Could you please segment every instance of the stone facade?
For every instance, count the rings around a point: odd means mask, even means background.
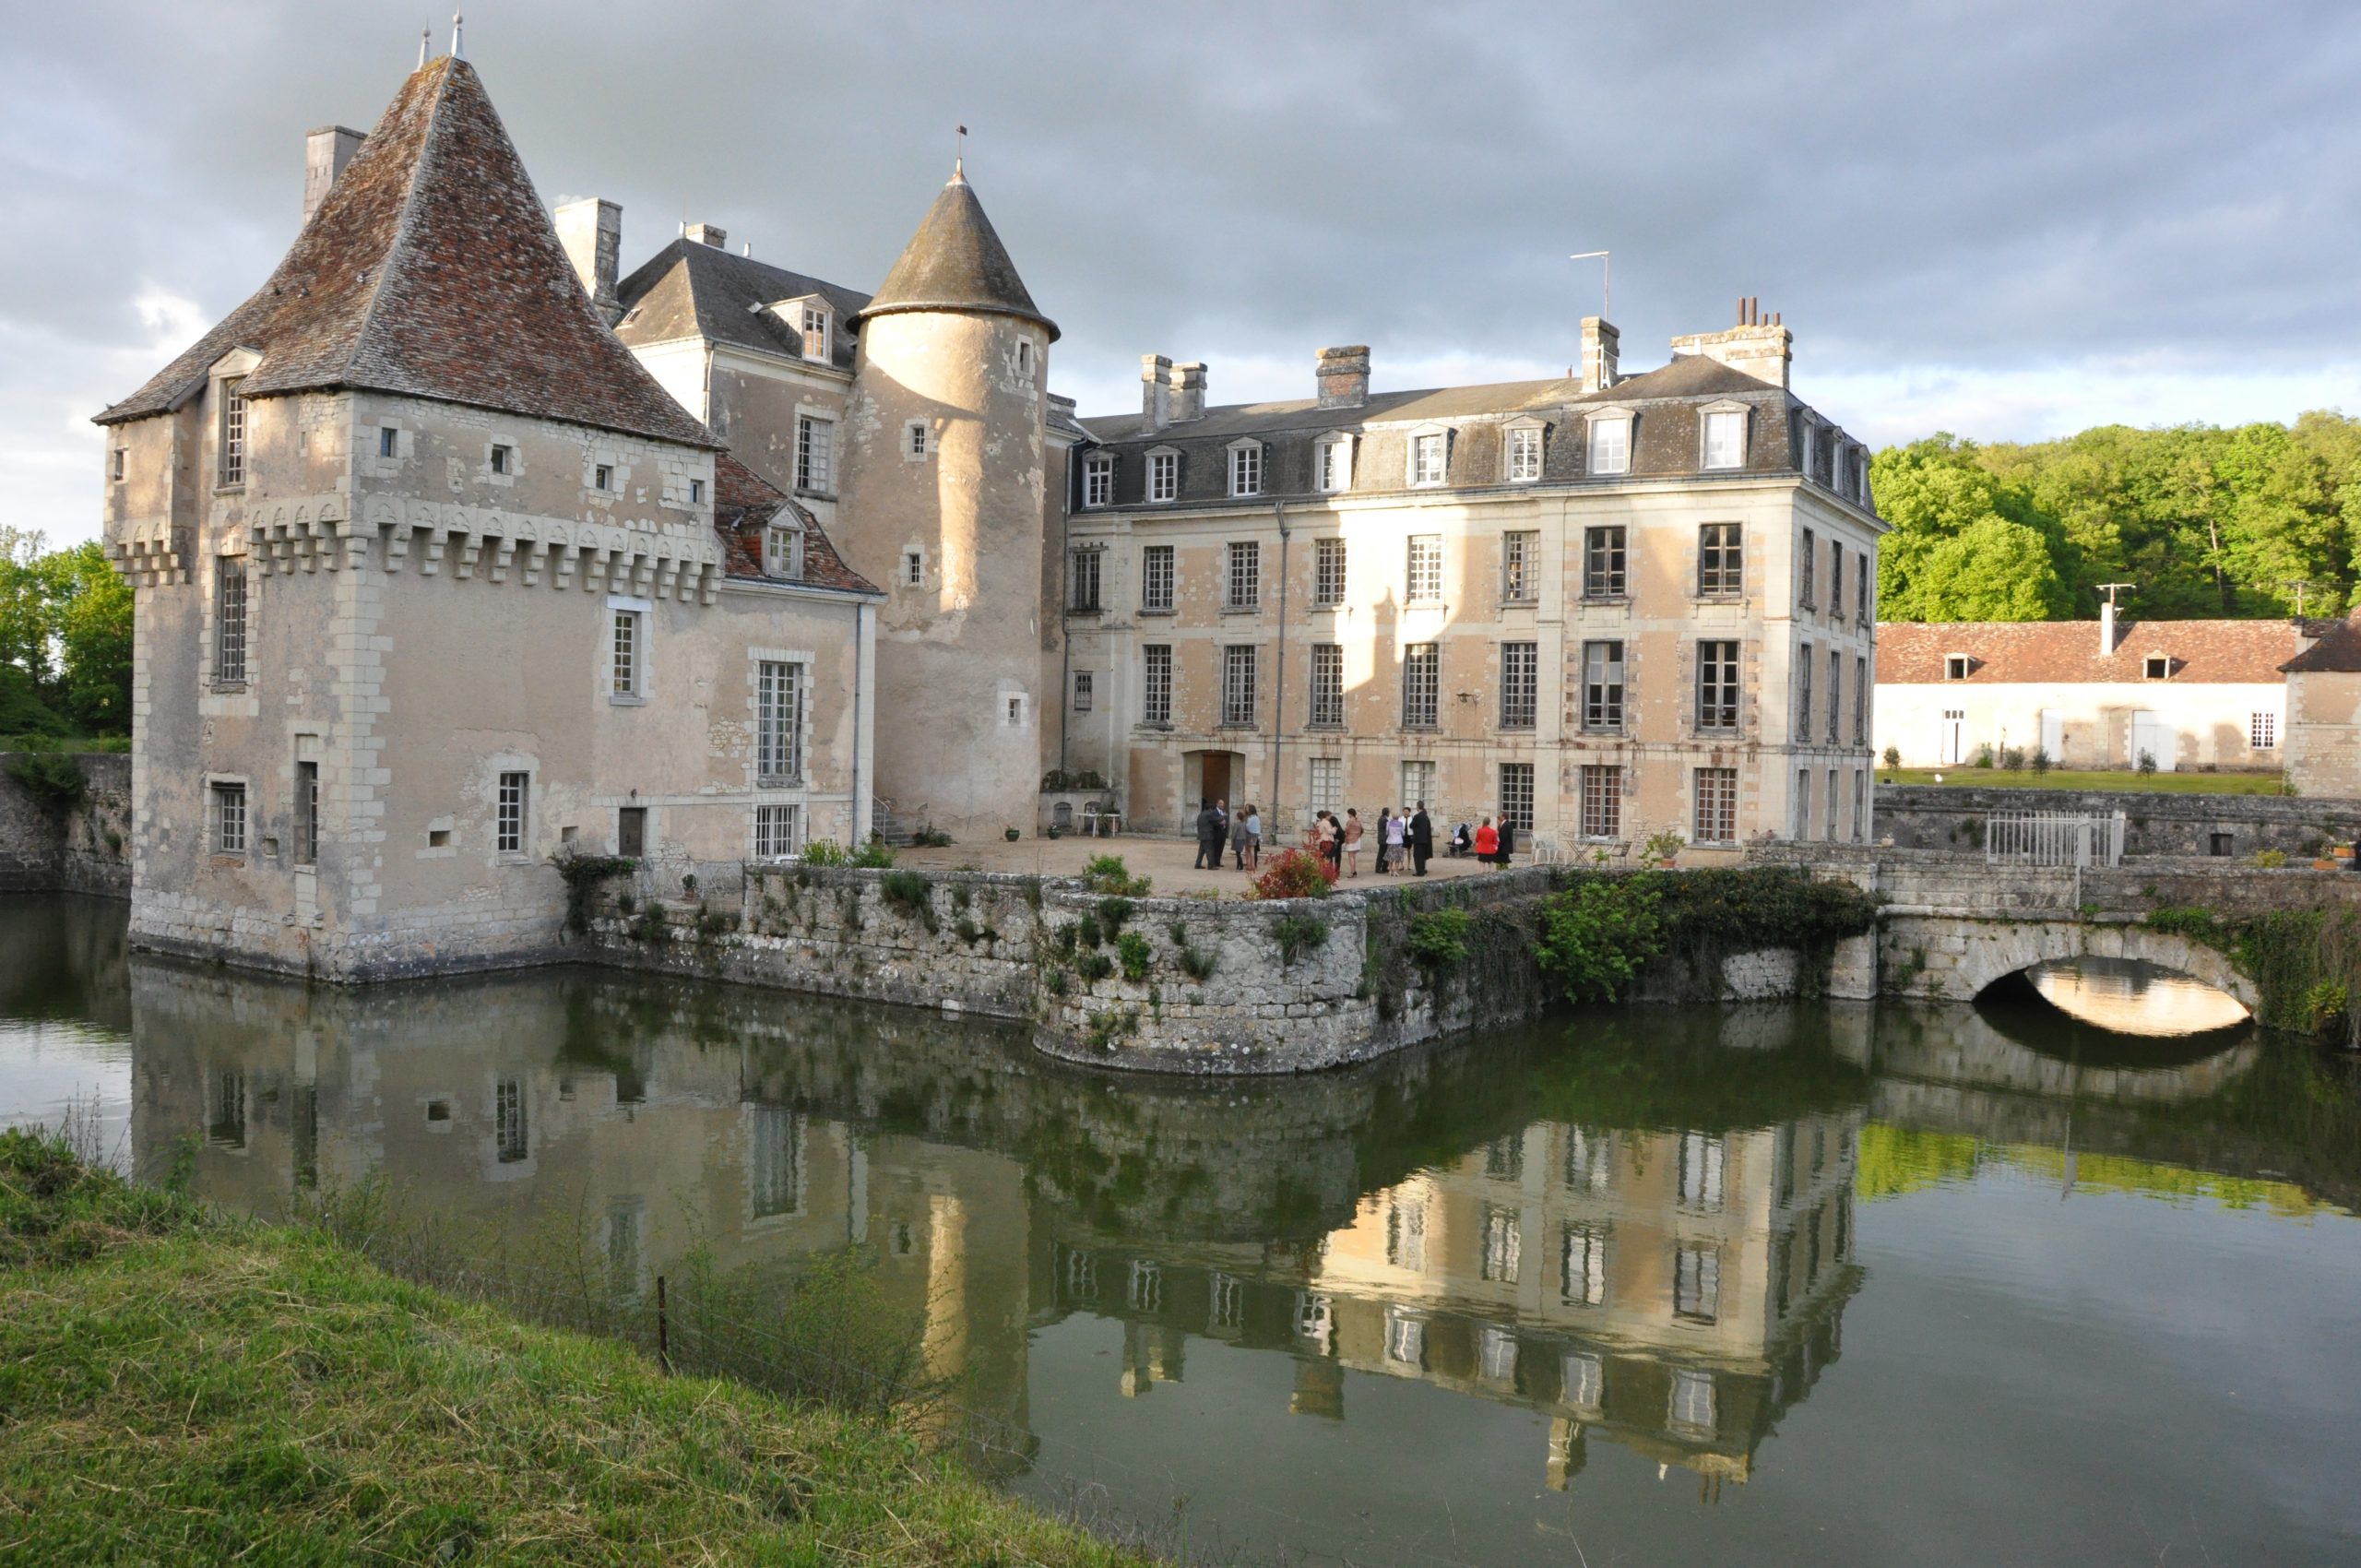
[[[81,799],[63,811],[39,799],[7,772],[8,755],[0,753],[0,892],[59,890],[124,897],[131,886],[128,842],[131,825],[130,757],[121,754],[81,754],[75,759],[86,781]]]
[[[2245,858],[2263,849],[2308,860],[2321,853],[2326,846],[2361,837],[2361,800],[2142,791],[2044,790],[1948,784],[1938,786],[1879,786],[1876,794],[1880,840],[1899,849],[1966,850],[1979,847],[1986,820],[1996,812],[2037,812],[2126,815],[2126,855]]]

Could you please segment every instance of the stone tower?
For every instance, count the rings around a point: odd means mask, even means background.
[[[1032,828],[1041,768],[1042,705],[1059,697],[1043,681],[1046,360],[1059,329],[1037,308],[963,173],[956,168],[909,244],[860,317],[838,532],[856,568],[888,588],[878,641],[876,766],[880,791],[907,826],[925,820],[962,839],[997,836],[1005,827]]]

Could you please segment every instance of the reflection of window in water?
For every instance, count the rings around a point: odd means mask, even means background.
[[[635,1295],[638,1291],[642,1260],[641,1221],[645,1200],[637,1198],[619,1198],[611,1204],[608,1214],[607,1263],[611,1289],[618,1295]]]
[[[1564,1228],[1561,1244],[1561,1296],[1567,1304],[1597,1305],[1605,1300],[1607,1229],[1604,1225],[1571,1224]]]
[[[496,1084],[494,1125],[497,1159],[504,1164],[527,1159],[529,1150],[527,1111],[519,1079],[502,1079]]]
[[[246,1098],[243,1074],[224,1071],[217,1075],[208,1125],[208,1141],[218,1146],[242,1149],[245,1145]]]
[[[1718,1318],[1718,1248],[1703,1244],[1683,1244],[1677,1248],[1674,1290],[1674,1315],[1700,1323],[1713,1323]]]
[[[1793,1261],[1793,1238],[1787,1234],[1775,1239],[1770,1254],[1769,1268],[1774,1295],[1774,1315],[1785,1315],[1790,1304],[1790,1276]]]
[[[1216,1273],[1212,1277],[1210,1316],[1213,1326],[1219,1328],[1236,1328],[1242,1323],[1243,1282],[1231,1275]]]
[[[804,1118],[782,1107],[756,1105],[749,1108],[747,1175],[751,1213],[756,1218],[801,1213],[805,1205]]]
[[[317,1157],[318,1096],[316,1086],[305,1086],[297,1091],[292,1108],[293,1123],[294,1182],[299,1189],[316,1189],[318,1175]]]
[[[1097,1295],[1097,1258],[1088,1253],[1074,1251],[1067,1254],[1065,1273],[1065,1289],[1069,1299],[1085,1301],[1095,1301]]]
[[[1832,1206],[1833,1229],[1832,1261],[1841,1261],[1849,1253],[1851,1194],[1849,1191],[1839,1191]]]
[[[1821,1211],[1814,1209],[1806,1219],[1805,1266],[1805,1280],[1808,1288],[1816,1282],[1821,1265]]]
[[[1328,1296],[1299,1290],[1297,1295],[1295,1321],[1298,1336],[1313,1342],[1324,1352],[1327,1348],[1333,1325],[1333,1302]]]
[[[1522,1135],[1512,1134],[1494,1139],[1487,1145],[1485,1158],[1485,1173],[1487,1177],[1510,1181],[1521,1180],[1523,1171],[1524,1153]]]
[[[1682,1134],[1679,1147],[1679,1201],[1683,1207],[1714,1211],[1723,1206],[1725,1146],[1723,1138],[1692,1132]]]
[[[893,1256],[907,1257],[915,1253],[915,1230],[908,1219],[896,1219],[890,1222],[887,1232],[887,1246]]]
[[[1424,1267],[1426,1213],[1423,1201],[1396,1201],[1389,1202],[1387,1215],[1386,1254],[1389,1265],[1414,1271],[1422,1271]]]
[[[1483,1378],[1498,1382],[1513,1382],[1515,1372],[1517,1343],[1513,1332],[1497,1325],[1489,1325],[1482,1332],[1479,1354]]]
[[[1516,1209],[1487,1205],[1484,1215],[1485,1229],[1481,1264],[1482,1278],[1510,1284],[1517,1281],[1521,1253],[1521,1234]]]
[[[1825,1128],[1816,1123],[1811,1131],[1811,1170],[1816,1175],[1823,1169],[1825,1158]]]
[[[1600,1194],[1608,1190],[1611,1179],[1612,1134],[1576,1127],[1568,1130],[1565,1157],[1564,1182],[1574,1191]]]
[[[1568,1352],[1562,1357],[1560,1369],[1562,1403],[1584,1409],[1596,1410],[1602,1408],[1604,1396],[1604,1361],[1599,1355],[1588,1352]]]
[[[1796,1188],[1797,1142],[1797,1125],[1790,1121],[1780,1127],[1777,1159],[1779,1197],[1783,1203],[1793,1199]]]
[[[1678,1431],[1698,1435],[1711,1435],[1716,1424],[1715,1388],[1711,1373],[1689,1369],[1676,1369],[1672,1373],[1668,1414],[1669,1424]]]
[[[1386,1327],[1386,1355],[1390,1360],[1414,1366],[1422,1365],[1424,1322],[1396,1308],[1389,1312]]]
[[[1128,1297],[1132,1310],[1154,1313],[1162,1308],[1162,1281],[1160,1265],[1151,1260],[1134,1260],[1131,1266],[1128,1284]]]

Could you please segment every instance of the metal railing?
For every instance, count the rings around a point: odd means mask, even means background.
[[[1987,818],[1984,843],[1987,862],[2079,868],[2119,865],[2123,854],[2126,815],[2118,812],[2104,815],[2047,813],[1995,813]]]

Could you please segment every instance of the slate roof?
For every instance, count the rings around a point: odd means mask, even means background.
[[[1011,315],[1038,323],[1054,342],[1060,335],[1058,327],[1038,310],[962,172],[956,169],[861,316],[915,311],[965,311]]]
[[[801,357],[801,333],[765,307],[778,302],[818,293],[827,300],[836,313],[840,328],[831,333],[831,360],[838,369],[852,368],[855,342],[849,323],[870,303],[869,295],[683,237],[658,252],[620,284],[617,292],[624,310],[614,329],[624,344],[639,347],[699,336],[717,343]]]
[[[2285,673],[2324,672],[2361,673],[2361,623],[2352,619],[2306,622],[2302,631],[2319,640],[2279,667]]]
[[[2125,621],[2118,622],[2115,651],[2102,656],[2098,622],[1927,624],[1880,623],[1877,632],[1879,684],[1937,683],[1949,684],[2142,683],[2146,659],[2159,654],[2173,660],[2170,680],[2180,683],[2278,684],[2297,646],[2296,627],[2282,620]],[[1963,653],[1975,660],[1965,682],[1944,682],[1945,658]]]
[[[804,537],[802,582],[813,586],[884,597],[883,590],[849,567],[840,557],[814,516],[725,451],[716,457],[715,527],[725,547],[725,571],[730,577],[772,580],[761,563],[764,529],[784,509],[801,524]]]
[[[242,386],[246,398],[334,388],[360,388],[444,400],[709,448],[721,444],[663,389],[597,315],[472,65],[445,56],[411,74],[264,287],[132,396],[97,416],[102,425],[166,412],[202,389],[209,367],[233,348],[254,350],[261,358]]]

